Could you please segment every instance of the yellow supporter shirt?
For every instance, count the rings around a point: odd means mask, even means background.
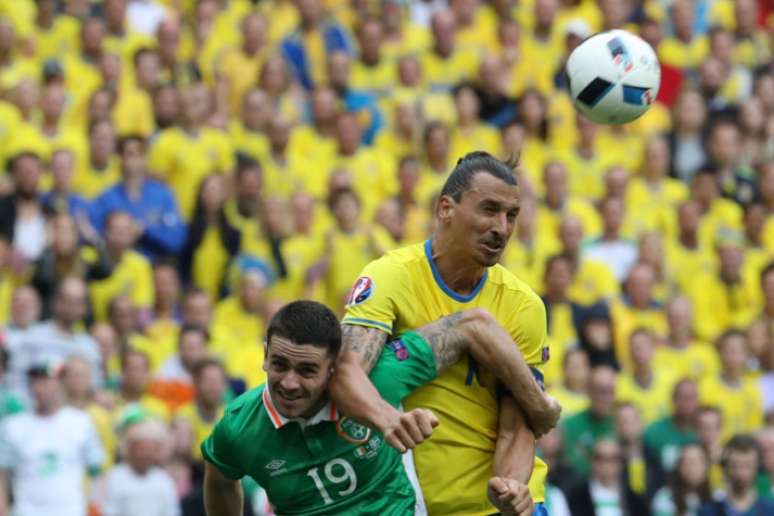
[[[324,175],[322,167],[331,163],[336,156],[337,150],[335,139],[319,134],[315,128],[309,125],[300,125],[292,130],[287,150],[288,161],[296,163],[313,163],[314,167],[306,167],[298,172],[302,173],[300,179],[307,192],[319,199],[324,199],[327,194],[327,179]]]
[[[573,281],[568,292],[568,297],[573,301],[582,305],[590,305],[603,300],[609,301],[617,297],[620,292],[620,288],[611,269],[604,263],[595,261],[590,259],[581,259]]]
[[[236,46],[224,50],[215,63],[216,74],[224,78],[228,84],[227,97],[229,110],[232,115],[238,115],[245,93],[257,83],[260,71],[268,55],[268,50],[260,50],[253,56],[246,55],[240,47]]]
[[[614,343],[617,358],[624,368],[630,367],[629,338],[634,330],[641,327],[651,330],[658,338],[667,335],[667,323],[665,314],[662,306],[654,302],[647,309],[638,309],[629,304],[625,299],[620,297],[611,303],[611,313],[614,331]]]
[[[393,336],[419,328],[440,318],[465,309],[485,308],[511,335],[520,348],[527,363],[538,370],[543,364],[545,354],[546,324],[545,309],[541,300],[529,287],[500,265],[491,266],[471,293],[464,296],[456,293],[444,283],[432,259],[431,241],[396,250],[369,264],[360,275],[371,282],[370,294],[361,295],[358,303],[348,305],[343,323],[377,328]],[[498,429],[498,404],[496,394],[496,381],[492,374],[476,367],[472,361],[463,359],[434,380],[405,399],[404,406],[408,410],[420,407],[431,409],[441,422],[431,438],[414,451],[414,459],[429,514],[479,516],[495,513],[486,496],[488,481],[491,477]],[[537,457],[529,486],[534,499],[539,502],[543,500],[546,465]],[[439,467],[440,464],[453,464],[455,467]]]
[[[754,318],[758,312],[759,288],[759,279],[754,269],[745,265],[742,268],[741,281],[732,285],[722,282],[717,271],[711,271],[701,274],[695,274],[688,293],[694,307],[694,326],[698,336],[707,341],[711,342],[724,331],[732,327],[746,327]]]
[[[308,235],[298,234],[282,241],[282,253],[288,274],[286,278],[279,279],[271,289],[272,296],[287,302],[303,298],[306,287],[306,273],[309,267],[321,258],[324,252],[324,240],[319,233],[313,232]]]
[[[567,198],[561,207],[556,210],[549,208],[544,202],[538,203],[537,216],[537,226],[541,232],[547,235],[547,238],[552,238],[558,241],[559,228],[562,218],[568,215],[573,215],[579,219],[583,228],[583,233],[586,238],[596,238],[601,233],[602,225],[600,217],[597,211],[591,203],[583,198],[571,196]]]
[[[452,130],[450,141],[451,155],[461,157],[470,152],[480,150],[485,151],[495,156],[502,156],[502,149],[500,133],[492,127],[484,124],[479,124],[470,129],[464,129],[458,126]]]
[[[405,19],[402,24],[402,37],[398,40],[385,38],[382,49],[384,58],[389,59],[396,59],[401,56],[405,55],[420,54],[431,46],[431,40],[430,31],[419,25],[412,23]]]
[[[769,37],[764,30],[759,30],[754,33],[752,37],[741,39],[737,41],[733,52],[733,62],[746,68],[753,69],[765,64],[770,58],[772,54],[771,49],[771,45]]]
[[[113,426],[110,413],[101,406],[91,402],[84,410],[89,416],[92,422],[105,451],[105,460],[103,464],[104,471],[106,471],[113,465],[117,446],[116,432]]]
[[[645,179],[637,177],[630,181],[626,196],[627,212],[637,216],[650,215],[651,222],[661,234],[666,234],[670,237],[675,236],[674,212],[677,205],[688,199],[689,193],[685,184],[678,180],[670,178],[665,178],[657,185],[649,184]]]
[[[264,337],[265,325],[262,317],[245,311],[238,297],[230,296],[217,304],[215,308],[212,323],[215,327],[228,332],[228,337],[212,344],[211,350],[223,353],[227,361],[231,359],[230,353],[241,348],[262,342]]]
[[[184,420],[190,424],[194,434],[194,442],[191,449],[193,460],[202,460],[202,456],[200,448],[201,443],[211,434],[215,424],[223,415],[224,407],[221,406],[216,417],[211,421],[204,420],[195,402],[189,402],[179,408],[174,415],[175,419],[179,418]]]
[[[483,54],[487,52],[495,52],[498,46],[497,35],[497,17],[492,12],[482,9],[477,9],[470,26],[466,27],[458,25],[455,35],[455,42],[462,47],[474,50],[479,54]]]
[[[559,384],[553,387],[548,387],[548,393],[552,396],[561,404],[562,408],[561,418],[565,419],[585,410],[589,407],[590,403],[589,396],[585,393],[581,393],[571,390],[562,384]],[[554,357],[550,360],[554,362]]]
[[[353,89],[368,91],[380,97],[388,95],[394,86],[398,82],[397,71],[397,64],[392,60],[385,59],[382,57],[379,62],[374,65],[368,65],[360,60],[354,60],[352,63],[350,85]]]
[[[135,307],[141,309],[148,309],[152,307],[154,298],[153,278],[151,265],[144,256],[132,250],[127,250],[123,255],[120,260],[115,266],[111,275],[105,279],[92,282],[90,286],[90,292],[93,310],[95,319],[101,322],[107,320],[108,306],[111,300],[120,295],[128,295]]]
[[[573,148],[557,154],[557,160],[563,163],[567,169],[567,176],[570,193],[576,196],[593,201],[601,199],[605,192],[604,177],[608,169],[616,163],[615,156],[608,152],[596,152],[588,159],[582,156]]]
[[[132,413],[138,410],[149,416],[156,418],[164,422],[168,422],[171,414],[168,407],[161,399],[149,394],[145,394],[137,401],[127,402],[122,399],[118,400],[112,412],[113,422],[113,428],[119,427],[129,417],[131,417]]]
[[[382,130],[377,136],[374,142],[374,147],[385,154],[392,156],[398,160],[406,156],[418,154],[419,148],[417,142],[413,140],[409,141],[401,138],[392,131],[386,130]]]
[[[718,407],[722,411],[723,435],[724,441],[736,434],[754,432],[763,427],[763,420],[762,395],[756,381],[744,377],[738,386],[732,386],[723,381],[720,375],[707,378],[699,385],[700,403]]]
[[[478,65],[478,56],[474,51],[458,48],[445,60],[432,50],[428,50],[421,55],[420,62],[424,78],[431,90],[436,89],[445,90],[456,84],[476,77]]]
[[[676,240],[671,240],[666,243],[665,247],[666,257],[666,261],[670,266],[676,284],[680,292],[685,295],[689,294],[692,289],[697,275],[710,274],[714,271],[715,263],[715,259],[712,252],[706,247],[699,246],[695,249],[691,249],[686,247]]]
[[[79,40],[80,22],[77,18],[66,15],[59,15],[54,17],[53,24],[48,30],[43,30],[40,26],[35,26],[35,29],[32,33],[32,38],[34,42],[36,57],[42,62],[51,58],[58,58],[66,54],[73,54],[77,52],[79,48]]]
[[[534,290],[540,294],[543,290],[543,274],[546,258],[561,251],[555,239],[539,238],[529,247],[518,239],[513,239],[506,248],[501,259],[501,264],[527,284]]]
[[[368,262],[377,256],[375,244],[372,239],[370,228],[360,230],[352,234],[347,234],[336,230],[331,237],[331,252],[329,269],[325,279],[326,299],[327,304],[334,312],[341,313],[345,298],[357,277],[357,273],[365,267]]]
[[[216,225],[209,225],[205,231],[203,238],[198,247],[194,250],[191,274],[193,284],[204,291],[214,300],[219,297],[220,292],[230,257],[222,242],[220,228]]]
[[[717,352],[712,346],[706,343],[694,341],[684,348],[678,348],[667,345],[660,346],[656,349],[653,361],[654,370],[669,370],[673,371],[677,379],[690,378],[699,381],[708,377],[714,377],[719,373],[720,364]]]
[[[677,379],[669,369],[659,370],[653,369],[650,385],[643,386],[634,378],[633,374],[624,372],[618,375],[616,386],[616,400],[620,402],[632,402],[639,410],[642,417],[642,422],[644,426],[670,415],[672,411],[672,390]]]
[[[658,46],[657,53],[660,60],[664,64],[684,70],[697,69],[706,58],[709,53],[709,42],[707,36],[694,36],[691,41],[686,43],[674,37],[668,37],[663,39]]]
[[[369,220],[380,203],[397,192],[398,188],[396,177],[397,164],[394,158],[370,147],[360,147],[353,156],[337,156],[333,159],[327,175],[329,177],[332,172],[338,169],[348,170],[352,175],[354,186],[362,204],[364,220]]]
[[[718,233],[721,229],[742,230],[743,211],[739,205],[734,202],[727,199],[719,198],[713,202],[707,212],[703,214],[699,228],[699,235],[700,245],[707,248],[714,248],[715,241]]]
[[[112,113],[112,117],[116,130],[117,136],[124,136],[134,134],[138,134],[149,137],[156,127],[152,103],[150,96],[144,91],[138,88],[131,86],[126,86],[121,88],[118,96],[117,101]]]
[[[229,134],[235,151],[243,153],[260,162],[269,151],[270,145],[267,136],[262,132],[249,130],[239,118],[233,118],[229,126]]]
[[[192,216],[195,206],[196,196],[201,180],[211,173],[230,173],[234,164],[232,144],[227,135],[219,131],[206,127],[201,128],[196,135],[191,135],[180,128],[176,127],[162,131],[152,146],[149,153],[149,168],[164,179],[172,189],[179,204],[181,213],[187,221]]]
[[[88,162],[77,168],[72,181],[72,187],[73,191],[88,199],[93,199],[99,195],[108,188],[113,186],[119,182],[122,178],[120,163],[120,159],[113,155],[110,159],[106,167],[101,170],[88,164]]]
[[[562,365],[566,350],[577,343],[578,338],[573,321],[573,313],[571,303],[550,304],[550,310],[547,310],[548,324],[548,334],[550,341],[550,350],[552,359],[545,367],[545,384],[550,385],[561,382],[562,378]]]

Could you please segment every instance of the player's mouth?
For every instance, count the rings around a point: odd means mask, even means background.
[[[503,250],[504,246],[504,242],[487,241],[481,243],[481,245],[487,253],[492,254],[498,254]]]

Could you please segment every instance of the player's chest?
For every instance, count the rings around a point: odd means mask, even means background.
[[[386,455],[390,452],[381,435],[346,418],[340,421],[314,425],[302,430],[298,427],[281,429],[282,438],[264,451],[259,462],[253,466],[253,478],[270,493],[270,500],[277,509],[295,512],[316,509],[326,505],[336,506],[357,495],[359,489],[378,476],[388,461]]]

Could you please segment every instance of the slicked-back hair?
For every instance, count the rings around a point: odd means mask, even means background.
[[[483,151],[475,151],[467,154],[458,160],[456,166],[447,179],[441,191],[441,196],[449,196],[457,202],[461,200],[463,194],[469,190],[474,177],[480,173],[487,173],[501,180],[510,185],[517,186],[517,181],[513,171],[518,162],[518,158],[513,158],[506,163]]]
[[[339,321],[335,314],[328,308],[320,303],[306,300],[302,300],[289,303],[279,310],[269,323],[267,334],[267,346],[271,345],[272,336],[276,336],[287,339],[298,345],[310,345],[327,348],[330,356],[336,357],[341,346],[341,329]]]

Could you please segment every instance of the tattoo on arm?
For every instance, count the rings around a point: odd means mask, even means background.
[[[458,361],[469,349],[470,343],[468,338],[459,328],[460,323],[464,321],[466,316],[464,312],[457,312],[418,329],[417,331],[429,344],[432,348],[436,363],[436,368],[439,373]]]
[[[389,336],[386,332],[378,329],[355,325],[342,324],[342,353],[351,352],[359,355],[360,362],[366,372],[369,373],[375,364],[385,345]]]

